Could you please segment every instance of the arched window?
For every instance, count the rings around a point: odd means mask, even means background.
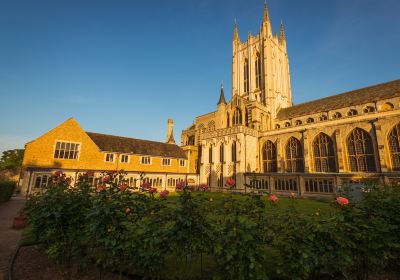
[[[211,131],[215,130],[215,122],[214,121],[210,121],[209,123],[208,121],[208,130]]]
[[[290,127],[291,126],[290,122],[285,122],[285,127]]]
[[[195,145],[195,137],[196,136],[192,135],[188,137],[188,141],[187,142],[188,145]]]
[[[312,118],[308,118],[307,121],[307,123],[313,123],[314,121],[314,119]]]
[[[232,144],[231,149],[231,158],[232,162],[236,162],[236,143],[235,140]]]
[[[357,110],[353,109],[352,109],[348,112],[348,116],[354,116],[358,115],[358,114]]]
[[[213,163],[213,150],[211,145],[209,148],[209,163]]]
[[[279,123],[278,125],[277,123],[275,126],[276,129],[279,129],[280,127]]]
[[[256,88],[261,88],[261,62],[260,55],[258,52],[256,55],[255,65],[256,81]]]
[[[326,115],[321,115],[319,119],[321,120],[319,121],[324,121],[328,120],[328,116]]]
[[[359,128],[355,128],[348,137],[347,142],[348,154],[349,156],[350,170],[354,172],[372,172],[376,171],[375,161],[371,136],[364,130]]]
[[[232,122],[233,126],[241,125],[242,123],[242,113],[240,109],[239,108],[235,108]]]
[[[223,163],[224,161],[224,145],[225,144],[221,143],[219,151],[220,155],[220,162]]]
[[[217,181],[218,187],[223,187],[224,185],[223,173],[221,173],[218,177]]]
[[[327,135],[323,133],[319,133],[315,138],[313,142],[314,160],[315,172],[337,172],[335,157],[334,146],[332,139]]]
[[[388,102],[384,104],[381,106],[381,111],[384,111],[391,110],[395,107],[394,106],[392,103]]]
[[[375,112],[375,108],[372,106],[366,106],[363,111],[365,113],[370,113]]]
[[[286,171],[289,172],[304,172],[304,162],[302,146],[299,140],[293,137],[291,137],[288,141],[286,147]]]
[[[245,122],[245,126],[247,126],[247,128],[249,124],[248,119],[248,110],[249,109],[245,108],[245,114],[244,118]]]
[[[249,68],[248,61],[249,60],[245,59],[244,66],[244,91],[246,94],[249,90]]]
[[[227,114],[227,127],[231,126],[230,125],[230,116],[228,112]]]
[[[263,146],[262,150],[263,170],[265,172],[277,172],[277,161],[276,148],[273,142],[272,142],[268,140]]]
[[[298,126],[298,125],[302,125],[302,121],[300,120],[296,120],[295,124]]]
[[[400,124],[398,124],[394,127],[393,127],[388,136],[388,140],[390,153],[392,164],[392,169],[396,171],[400,171]]]
[[[338,119],[342,117],[342,114],[339,112],[335,112],[335,114],[333,116],[334,119]]]

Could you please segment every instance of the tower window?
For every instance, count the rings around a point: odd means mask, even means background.
[[[249,68],[248,61],[249,60],[245,59],[244,66],[244,91],[245,93],[249,92]]]
[[[256,88],[261,88],[261,63],[260,54],[258,53],[257,52],[255,64],[256,81]]]
[[[234,112],[233,118],[232,122],[233,126],[241,125],[242,123],[242,113],[240,109],[238,108],[236,108]]]

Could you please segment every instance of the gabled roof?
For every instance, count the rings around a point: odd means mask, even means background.
[[[103,134],[90,132],[86,132],[87,134],[100,149],[100,150],[109,152],[128,153],[153,156],[165,157],[178,158],[182,158],[186,159],[185,152],[178,146],[173,144],[169,144],[153,141],[132,138],[110,135]]]
[[[315,100],[307,102],[280,110],[277,115],[277,119],[281,120],[328,111],[350,106],[359,105],[376,101],[400,96],[400,79],[388,82],[363,88]]]

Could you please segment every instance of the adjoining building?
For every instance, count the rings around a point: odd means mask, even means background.
[[[209,184],[213,190],[222,190],[227,178],[233,178],[237,181],[236,188],[243,191],[251,189],[260,192],[297,193],[301,195],[333,195],[343,184],[358,182],[369,179],[389,184],[396,183],[400,177],[400,80],[393,81],[356,90],[296,105],[292,104],[289,66],[284,27],[281,23],[279,35],[273,34],[267,7],[265,5],[263,21],[258,34],[254,36],[249,33],[245,42],[241,41],[238,34],[238,25],[234,25],[232,64],[232,99],[227,103],[222,86],[216,111],[196,117],[192,126],[182,132],[181,141],[183,147],[199,147],[199,164],[200,182]]]
[[[173,121],[168,119],[168,131],[166,143],[103,134],[84,131],[75,119],[71,118],[33,141],[26,144],[22,170],[19,185],[22,193],[29,194],[41,189],[48,184],[51,176],[55,171],[62,170],[74,183],[80,174],[89,171],[93,171],[93,185],[100,184],[102,173],[106,171],[116,171],[123,170],[127,173],[126,177],[131,187],[139,187],[143,181],[148,181],[156,188],[174,190],[177,182],[185,180],[190,184],[194,185],[199,181],[196,172],[197,148],[186,147],[182,148],[175,144],[172,127]]]

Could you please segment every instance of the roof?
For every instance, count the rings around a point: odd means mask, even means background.
[[[153,141],[132,138],[110,135],[96,133],[90,132],[86,132],[87,134],[102,151],[124,153],[128,153],[144,155],[164,157],[179,158],[186,158],[185,152],[178,146],[174,144],[169,144]]]
[[[218,102],[217,105],[224,104],[226,105],[227,104],[224,96],[224,90],[223,86],[221,86],[220,97]]]
[[[277,115],[277,119],[280,120],[292,118],[311,114],[333,110],[345,107],[363,104],[373,102],[384,99],[400,96],[400,79],[367,87],[319,99],[307,102],[290,107],[281,109]]]

